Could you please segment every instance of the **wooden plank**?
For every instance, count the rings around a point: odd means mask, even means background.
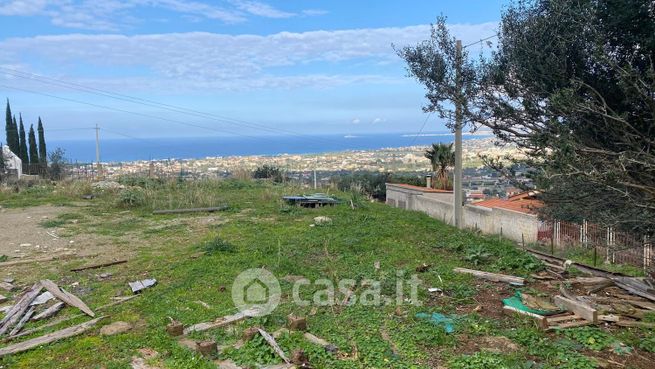
[[[23,327],[30,319],[34,313],[34,309],[36,309],[32,306],[30,306],[30,307],[20,320],[12,330],[9,335],[14,335],[21,331]]]
[[[129,260],[125,259],[121,259],[123,260],[111,261],[113,262],[108,262],[92,265],[71,269],[72,272],[77,272],[91,269],[95,269],[110,266],[126,263]]]
[[[524,278],[513,276],[504,275],[502,274],[492,273],[475,270],[463,268],[454,268],[453,271],[461,273],[471,274],[479,278],[480,278],[497,282],[502,282],[520,284],[524,284],[525,282]]]
[[[577,321],[565,323],[555,326],[549,327],[549,329],[562,329],[578,327],[583,326],[591,325],[592,323],[589,321],[582,319]]]
[[[580,301],[574,300],[569,299],[562,296],[556,295],[554,299],[555,304],[575,313],[577,315],[595,324],[598,322],[598,316],[597,311],[590,306]]]
[[[285,363],[290,364],[290,360],[286,357],[286,355],[279,345],[278,345],[276,341],[269,333],[264,330],[258,327],[258,331],[267,342],[274,350],[283,360]]]
[[[71,306],[76,307],[91,317],[95,317],[95,314],[84,302],[74,295],[64,290],[59,288],[55,283],[50,280],[41,280],[41,284],[56,297],[67,304]]]
[[[216,207],[196,208],[174,209],[170,209],[154,210],[153,213],[158,215],[165,214],[175,214],[195,212],[214,212],[227,210],[230,206],[224,205]]]
[[[90,321],[71,327],[51,333],[9,346],[0,348],[0,357],[7,355],[14,354],[32,349],[42,345],[54,342],[66,338],[72,337],[84,333],[90,329],[99,321],[104,317],[99,317]]]
[[[547,327],[547,321],[546,317],[536,314],[529,312],[524,311],[514,308],[510,306],[504,306],[503,308],[503,312],[508,315],[517,314],[528,316],[534,319],[538,326],[542,329],[546,329]]]
[[[620,320],[620,316],[612,314],[605,314],[603,315],[598,315],[598,317],[599,321],[612,322],[617,322]]]
[[[42,312],[38,314],[31,319],[34,321],[36,321],[49,318],[53,316],[60,310],[64,307],[65,303],[63,302],[57,302]]]
[[[560,316],[548,317],[546,318],[548,323],[555,323],[564,321],[568,321],[573,320],[581,318],[580,317],[574,314],[570,314],[568,315]]]
[[[651,329],[655,329],[655,323],[642,322],[638,321],[622,320],[621,319],[615,323],[617,324],[617,325],[625,327],[634,327]]]
[[[250,317],[256,316],[258,310],[254,309],[250,309],[231,315],[221,317],[211,322],[205,322],[196,324],[188,327],[184,329],[184,334],[186,335],[192,332],[198,332],[205,331],[211,329],[220,327],[240,321]]]
[[[130,287],[133,293],[137,293],[143,290],[153,286],[157,283],[156,279],[146,279],[144,280],[132,282],[127,282]]]
[[[55,326],[64,322],[78,318],[83,316],[86,314],[77,314],[66,317],[62,317],[56,320],[40,326],[20,333],[14,336],[11,336],[7,338],[2,340],[2,342],[6,342],[24,336],[29,335],[42,330],[48,328]],[[138,297],[138,295],[131,296],[127,296],[122,299],[102,306],[96,309],[96,311],[101,311],[114,306],[121,304],[134,298]]]
[[[15,289],[15,287],[13,284],[1,281],[0,282],[0,288],[3,289],[7,291],[11,291]]]
[[[12,307],[6,314],[4,318],[0,322],[0,335],[5,334],[13,325],[17,323],[32,302],[39,294],[43,287],[41,283],[37,282],[31,289],[24,293],[18,301]]]

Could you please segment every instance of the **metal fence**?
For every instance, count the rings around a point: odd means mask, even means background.
[[[594,265],[603,263],[618,264],[626,264],[641,268],[647,271],[655,271],[655,249],[649,236],[617,230],[613,228],[596,225],[585,221],[579,224],[557,221],[546,221],[541,224],[538,231],[538,241],[543,245],[550,248],[551,254],[564,254],[577,251],[586,252],[593,260]]]

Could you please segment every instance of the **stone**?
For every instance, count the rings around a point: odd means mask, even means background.
[[[104,326],[100,329],[100,334],[106,336],[112,336],[118,334],[125,333],[133,328],[132,324],[122,321],[118,321]]]
[[[307,329],[307,322],[306,318],[302,317],[298,317],[293,315],[289,315],[288,318],[289,329],[294,330],[302,331],[306,331]]]
[[[292,352],[291,358],[291,362],[296,365],[304,366],[308,364],[308,359],[304,351],[300,349],[297,349]]]
[[[183,334],[184,328],[183,324],[177,321],[173,321],[166,326],[166,330],[169,335],[175,337],[180,336]]]
[[[10,284],[14,283],[15,279],[14,278],[6,277],[8,278],[3,278],[3,280],[2,281],[6,283],[10,283]]]
[[[217,346],[216,341],[210,340],[206,341],[198,342],[197,347],[199,352],[204,356],[210,356],[214,355],[217,351]]]
[[[0,295],[0,303],[4,303],[4,302],[8,301],[8,298],[3,295]]]
[[[259,333],[259,327],[249,327],[243,331],[242,337],[244,341],[248,341],[250,340]]]

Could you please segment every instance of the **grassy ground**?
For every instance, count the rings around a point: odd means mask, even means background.
[[[93,308],[109,303],[113,296],[130,294],[127,281],[156,277],[158,284],[133,300],[102,312],[110,316],[102,324],[120,320],[136,325],[129,333],[106,337],[94,332],[0,359],[0,368],[129,368],[132,357],[139,355],[137,350],[147,348],[160,353],[150,364],[163,368],[216,368],[212,361],[183,348],[163,331],[170,317],[191,325],[236,312],[230,294],[233,278],[248,268],[265,267],[281,280],[282,303],[271,315],[192,335],[199,339],[214,339],[221,345],[236,343],[244,329],[257,324],[272,333],[285,325],[288,313],[307,317],[310,332],[340,347],[336,356],[305,341],[299,333],[284,334],[277,340],[286,353],[303,348],[315,368],[413,368],[444,367],[452,369],[507,368],[593,368],[607,360],[622,362],[624,367],[648,368],[655,352],[655,333],[644,330],[586,328],[546,334],[536,329],[531,321],[501,315],[501,299],[514,293],[513,289],[501,284],[487,283],[451,271],[457,266],[528,276],[542,265],[507,241],[457,230],[417,212],[409,212],[366,201],[353,194],[335,194],[356,204],[308,210],[284,205],[280,196],[304,191],[266,183],[229,181],[184,183],[131,180],[129,190],[106,192],[78,207],[80,195],[92,192],[88,184],[78,183],[56,186],[39,186],[18,192],[0,192],[0,206],[23,207],[45,204],[73,206],[57,218],[45,220],[40,226],[56,230],[61,237],[95,237],[107,247],[101,258],[130,257],[129,263],[74,274],[68,269],[93,262],[84,260],[56,261],[37,268],[33,264],[6,268],[0,274],[11,273],[22,286],[46,277],[73,291]],[[422,282],[418,296],[423,306],[389,304],[380,306],[297,306],[291,299],[293,285],[282,277],[303,275],[311,280],[326,278],[335,281],[348,277],[359,282],[355,294],[368,290],[360,283],[368,279],[379,281],[382,297],[394,297],[398,278],[407,278],[423,263],[432,265],[428,271],[417,274]],[[227,349],[221,356],[248,367],[281,362],[261,338],[254,339],[240,349]],[[151,211],[156,208],[213,206],[229,204],[227,211],[211,214],[153,216]],[[438,312],[456,316],[455,332],[447,335],[442,328],[415,317],[419,312]],[[631,355],[619,355],[611,351],[618,341],[632,349]],[[332,223],[311,227],[316,216],[330,216]],[[444,296],[429,295],[427,286],[443,289]],[[322,287],[308,285],[301,293],[306,296]],[[97,273],[112,272],[112,278],[100,280]],[[64,325],[70,325],[87,320],[80,317]],[[59,314],[76,314],[69,307]]]

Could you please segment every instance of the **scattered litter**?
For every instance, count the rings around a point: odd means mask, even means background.
[[[128,282],[129,285],[133,293],[137,293],[143,290],[153,286],[157,283],[156,279],[144,279],[146,280],[132,282]]]
[[[431,293],[441,293],[439,294],[443,295],[443,290],[439,288],[428,288],[428,292]]]
[[[535,314],[543,316],[548,315],[554,315],[562,313],[564,310],[561,309],[554,305],[550,304],[549,309],[543,309],[539,303],[537,303],[537,299],[533,296],[517,291],[514,296],[507,298],[502,300],[504,306],[508,306],[518,310]],[[543,305],[546,305],[545,302],[542,302]],[[528,304],[525,302],[528,301]]]
[[[311,343],[315,344],[324,348],[327,352],[331,353],[335,353],[338,351],[338,347],[321,338],[318,337],[308,332],[306,332],[303,336],[305,339]]]
[[[454,332],[455,328],[455,318],[447,316],[443,314],[435,312],[431,314],[423,313],[417,313],[416,317],[420,319],[429,320],[433,324],[439,326],[443,326],[445,332],[449,334]]]
[[[199,323],[191,326],[184,329],[184,334],[186,335],[192,332],[198,332],[220,327],[243,320],[252,317],[257,316],[260,311],[254,308],[252,309],[244,310],[232,315],[225,316],[217,319],[215,321],[209,322]]]
[[[333,205],[338,204],[341,202],[334,198],[322,193],[314,193],[316,194],[297,196],[284,196],[283,198],[286,202],[290,204],[295,205],[306,207],[319,207],[327,205]]]
[[[67,304],[71,306],[76,307],[82,311],[93,318],[95,314],[84,302],[74,295],[64,290],[59,288],[55,283],[49,280],[41,280],[41,285],[49,291],[56,297]]]
[[[332,219],[330,217],[324,216],[316,216],[318,217],[314,217],[314,224],[317,225],[323,225],[332,223]]]

